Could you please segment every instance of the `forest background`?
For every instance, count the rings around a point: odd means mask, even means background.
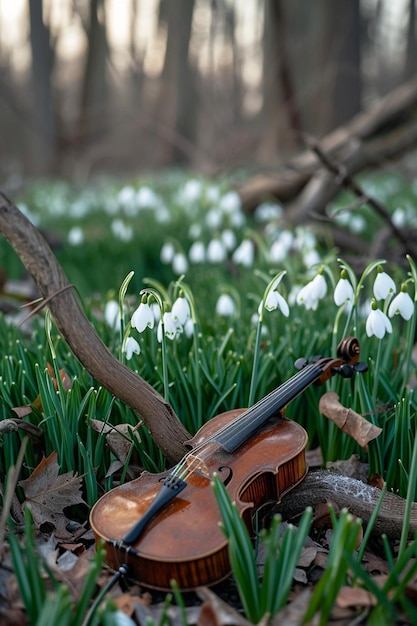
[[[0,1],[0,175],[13,188],[21,175],[59,175],[82,181],[99,171],[128,174],[139,170],[178,165],[192,167],[209,176],[227,174],[236,167],[272,169],[303,147],[303,135],[308,132],[318,138],[345,122],[417,72],[416,6],[414,0],[247,0],[35,0]]]

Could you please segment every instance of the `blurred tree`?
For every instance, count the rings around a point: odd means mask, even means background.
[[[86,52],[82,80],[80,104],[78,120],[78,136],[82,144],[101,140],[109,125],[108,118],[108,93],[107,63],[109,52],[106,27],[105,0],[89,0],[87,16],[84,12],[85,4],[79,5],[76,1],[75,5],[79,12],[86,36]]]
[[[173,2],[169,0],[161,0],[159,21],[161,27],[166,29],[166,45],[163,70],[161,76],[157,123],[160,127],[157,131],[157,135],[163,140],[159,142],[159,153],[162,163],[172,162],[183,163],[190,160],[190,154],[194,149],[196,137],[197,107],[196,72],[190,61],[189,49],[192,29],[192,23],[195,0],[177,0]]]
[[[32,108],[33,118],[33,142],[30,154],[30,165],[32,173],[43,174],[53,171],[54,167],[55,147],[55,128],[52,99],[51,84],[51,77],[55,55],[49,27],[45,24],[43,14],[43,0],[29,0],[30,36],[32,59],[33,104]]]

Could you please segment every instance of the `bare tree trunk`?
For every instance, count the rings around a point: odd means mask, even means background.
[[[107,85],[107,66],[108,48],[105,19],[105,0],[90,0],[88,24],[86,28],[87,42],[87,51],[82,83],[80,108],[78,122],[78,133],[80,138],[95,139],[104,131],[105,110],[104,105],[107,101],[108,92]]]
[[[416,74],[417,68],[417,47],[416,24],[417,15],[416,4],[416,0],[409,0],[409,14],[408,21],[407,42],[405,68],[405,81]]]
[[[53,54],[50,44],[50,33],[43,20],[43,0],[29,0],[30,34],[30,39],[32,55],[33,105],[33,115],[35,132],[32,153],[31,171],[38,174],[50,173],[54,161],[55,143],[55,128],[53,111],[50,79],[51,75]]]
[[[269,0],[265,3],[264,28],[264,101],[262,114],[264,131],[264,137],[261,143],[259,152],[261,160],[268,162],[274,161],[283,153],[287,154],[295,149],[298,145],[298,138],[302,129],[302,124],[293,83],[291,66],[287,48],[288,26],[282,0]]]
[[[195,143],[197,111],[196,76],[195,70],[190,63],[189,54],[189,46],[191,35],[194,6],[194,0],[176,0],[176,2],[169,1],[164,4],[163,16],[167,29],[167,40],[159,103],[159,112],[158,120],[163,126],[172,129],[173,140],[169,145],[165,140],[159,150],[163,162],[187,162],[187,155],[181,147],[184,139],[186,143],[191,144]],[[177,135],[179,141],[174,140]]]

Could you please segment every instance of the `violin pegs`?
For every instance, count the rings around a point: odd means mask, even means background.
[[[305,358],[301,357],[297,359],[294,364],[296,369],[299,370],[303,369],[308,363],[308,362]]]
[[[359,362],[353,366],[355,371],[355,372],[362,373],[368,371],[368,365],[364,362]]]

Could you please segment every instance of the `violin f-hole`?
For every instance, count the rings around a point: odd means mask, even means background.
[[[218,471],[222,480],[224,485],[227,486],[230,482],[233,476],[233,471],[231,467],[227,466],[220,466],[217,471]],[[224,472],[227,471],[227,475],[223,476],[223,472]]]

